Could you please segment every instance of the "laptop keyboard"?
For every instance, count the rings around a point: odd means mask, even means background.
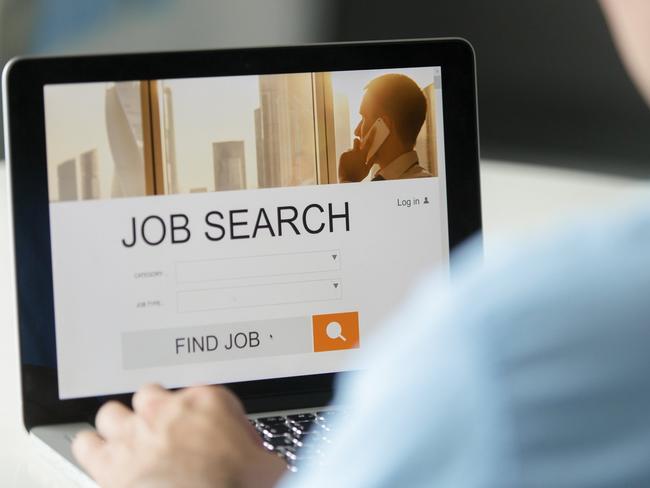
[[[311,413],[300,413],[283,416],[264,417],[250,420],[262,438],[264,448],[277,454],[287,462],[288,469],[295,472],[300,464],[307,459],[322,463],[323,459],[322,447],[331,442],[330,428],[332,419],[336,416],[342,415],[342,411],[334,410]]]

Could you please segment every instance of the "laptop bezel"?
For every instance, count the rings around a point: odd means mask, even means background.
[[[129,404],[131,394],[63,400],[58,399],[56,360],[53,367],[31,364],[26,357],[27,335],[32,335],[32,325],[50,341],[54,341],[54,319],[43,96],[43,88],[46,84],[287,73],[431,66],[441,66],[449,237],[451,249],[481,229],[478,128],[477,119],[475,63],[472,46],[463,39],[426,39],[420,40],[322,44],[302,46],[155,53],[14,59],[6,66],[3,76],[6,152],[9,165],[10,217],[12,222],[16,318],[19,330],[21,380],[24,424],[28,430],[37,425],[92,421],[98,407],[109,398]],[[334,373],[234,383],[227,385],[238,394],[249,412],[254,412],[323,405],[329,401],[333,392]]]

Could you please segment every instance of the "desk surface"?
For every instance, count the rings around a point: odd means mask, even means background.
[[[539,232],[579,212],[592,211],[609,206],[625,198],[631,191],[645,183],[634,180],[561,170],[490,161],[484,161],[481,170],[485,244],[487,260],[502,239]],[[18,376],[17,340],[13,318],[10,314],[9,253],[9,234],[6,189],[6,172],[4,164],[0,164],[0,380],[3,385],[3,400],[0,404],[0,487],[68,487],[77,485],[46,460],[28,437],[21,425]]]

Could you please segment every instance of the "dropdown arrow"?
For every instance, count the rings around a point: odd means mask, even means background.
[[[332,255],[331,255],[334,261],[335,259],[336,261],[337,256],[338,255],[334,254]]]
[[[334,288],[338,288],[339,284],[340,283],[333,283]]]

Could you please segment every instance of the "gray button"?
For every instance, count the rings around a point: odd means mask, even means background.
[[[124,369],[132,369],[193,363],[235,360],[240,359],[306,353],[313,351],[313,345],[311,317],[294,317],[290,318],[183,327],[122,333],[122,360]]]

